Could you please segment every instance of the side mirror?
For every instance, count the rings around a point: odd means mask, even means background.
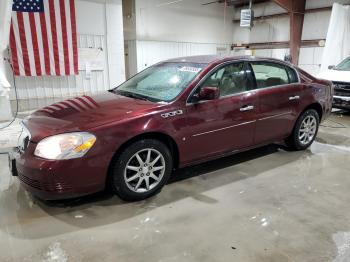
[[[196,97],[198,101],[205,100],[213,100],[219,98],[220,94],[219,88],[217,87],[203,87],[199,90],[201,91],[196,95]]]
[[[329,64],[328,69],[332,70],[335,69],[335,65],[330,65]]]

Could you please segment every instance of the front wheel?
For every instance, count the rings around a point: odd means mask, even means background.
[[[319,125],[319,120],[320,122],[319,116],[316,110],[312,109],[308,109],[300,115],[296,123],[292,133],[288,139],[287,137],[286,143],[291,149],[298,150],[304,150],[312,144],[316,137],[318,131]]]
[[[128,201],[135,201],[147,198],[159,192],[168,180],[172,170],[172,158],[168,147],[163,143],[157,140],[151,139],[138,140],[124,149],[114,163],[111,172],[109,182],[113,191],[122,199]]]

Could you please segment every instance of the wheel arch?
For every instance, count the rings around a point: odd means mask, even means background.
[[[306,110],[312,109],[316,110],[317,114],[318,112],[320,122],[321,122],[323,115],[323,109],[320,103],[316,102],[314,103],[313,103],[309,105],[305,108],[304,109],[299,115],[299,116],[303,114]]]
[[[112,166],[113,163],[121,152],[131,144],[137,141],[144,139],[154,139],[163,142],[169,149],[173,157],[173,165],[176,169],[179,165],[179,149],[177,144],[173,138],[167,134],[160,132],[148,132],[146,133],[140,134],[133,137],[129,139],[125,142],[117,149],[112,158],[109,164],[108,170],[108,174],[109,176]]]
[[[295,120],[294,123],[292,131],[293,132],[297,123],[298,120],[302,114],[306,111],[310,109],[315,109],[319,116],[319,121],[321,122],[323,115],[323,109],[320,103],[316,102],[315,102],[311,104],[310,104],[303,109],[299,114]]]

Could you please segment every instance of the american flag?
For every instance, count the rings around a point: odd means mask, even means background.
[[[14,74],[18,76],[31,76],[54,75],[58,76],[78,74],[78,58],[75,9],[75,4],[74,0],[13,0],[12,13],[12,21],[10,31],[10,45]]]

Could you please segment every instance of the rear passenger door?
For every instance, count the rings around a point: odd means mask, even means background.
[[[284,138],[291,133],[296,117],[294,108],[298,105],[300,97],[301,88],[299,84],[299,80],[295,70],[282,64],[264,61],[250,62],[255,77],[258,93],[259,105],[258,116],[256,126],[255,143],[258,144],[280,139]]]

